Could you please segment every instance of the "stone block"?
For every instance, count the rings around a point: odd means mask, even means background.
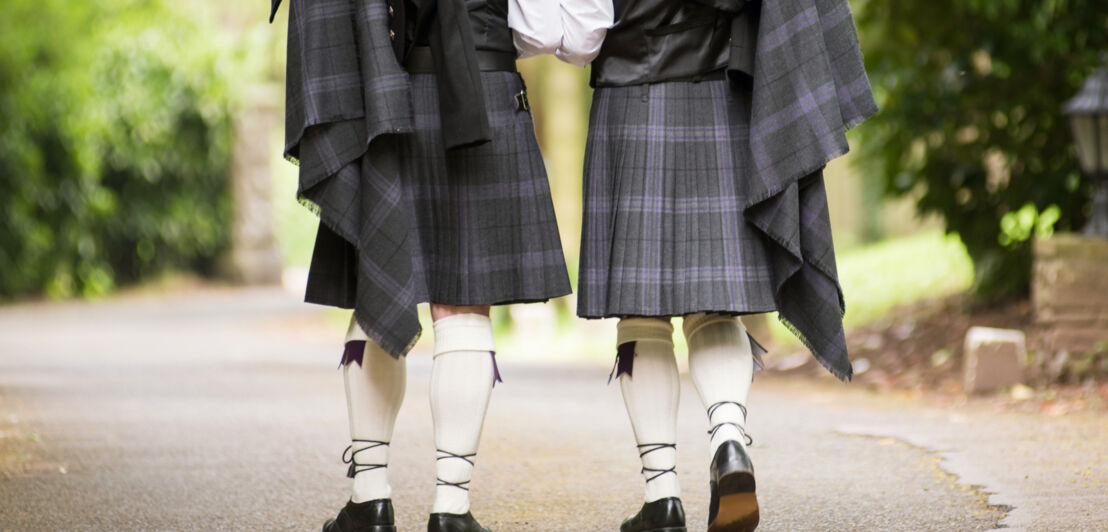
[[[1032,295],[1036,336],[1034,348],[1049,355],[1065,352],[1083,354],[1101,350],[1108,339],[1108,239],[1075,234],[1058,233],[1048,238],[1035,240]]]
[[[1026,356],[1026,338],[1023,331],[982,327],[971,327],[966,335],[964,345],[964,388],[967,393],[985,393],[1022,383]]]

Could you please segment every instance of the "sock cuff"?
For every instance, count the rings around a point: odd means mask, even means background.
[[[729,324],[735,326],[740,336],[745,330],[745,328],[737,316],[715,313],[697,313],[688,315],[684,317],[683,330],[687,343],[692,347],[696,335],[708,327],[719,324]]]
[[[434,356],[455,351],[495,351],[495,345],[490,317],[479,314],[467,313],[452,315],[435,321],[433,327],[435,336],[434,345]]]
[[[630,342],[660,342],[673,347],[673,327],[670,321],[666,319],[646,318],[622,318],[617,325],[617,346]]]

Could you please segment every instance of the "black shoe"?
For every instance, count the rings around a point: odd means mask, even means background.
[[[680,499],[675,497],[668,497],[644,504],[638,513],[624,520],[620,528],[620,532],[686,532],[684,511]]]
[[[491,532],[490,530],[480,525],[470,512],[463,515],[448,513],[434,513],[430,514],[427,528],[428,532]]]
[[[736,441],[726,441],[717,451],[710,465],[710,499],[708,532],[750,532],[756,530],[759,520],[759,511],[755,491],[755,480],[752,463],[744,448]]]
[[[323,532],[396,532],[393,507],[390,499],[379,499],[358,503],[349,501],[339,513],[336,518],[328,520],[323,526]]]

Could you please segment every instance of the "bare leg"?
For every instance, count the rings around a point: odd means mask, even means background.
[[[473,306],[461,306],[443,305],[432,303],[430,307],[433,322],[436,322],[442,318],[460,314],[478,314],[487,317],[490,315],[491,306],[487,305]]]

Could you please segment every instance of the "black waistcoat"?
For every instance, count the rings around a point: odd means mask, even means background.
[[[508,24],[508,0],[464,0],[476,49],[515,53],[512,34]],[[398,48],[398,57],[404,58],[413,46],[428,46],[430,42],[430,18],[419,10],[414,0],[388,0],[391,35],[400,35],[402,30],[405,39],[394,38]],[[408,49],[401,49],[401,43],[406,43]]]
[[[591,84],[595,87],[622,86],[677,80],[695,80],[709,74],[721,71],[729,64],[732,30],[732,22],[745,5],[746,0],[614,0],[615,24],[608,31],[599,54],[592,64]]]

